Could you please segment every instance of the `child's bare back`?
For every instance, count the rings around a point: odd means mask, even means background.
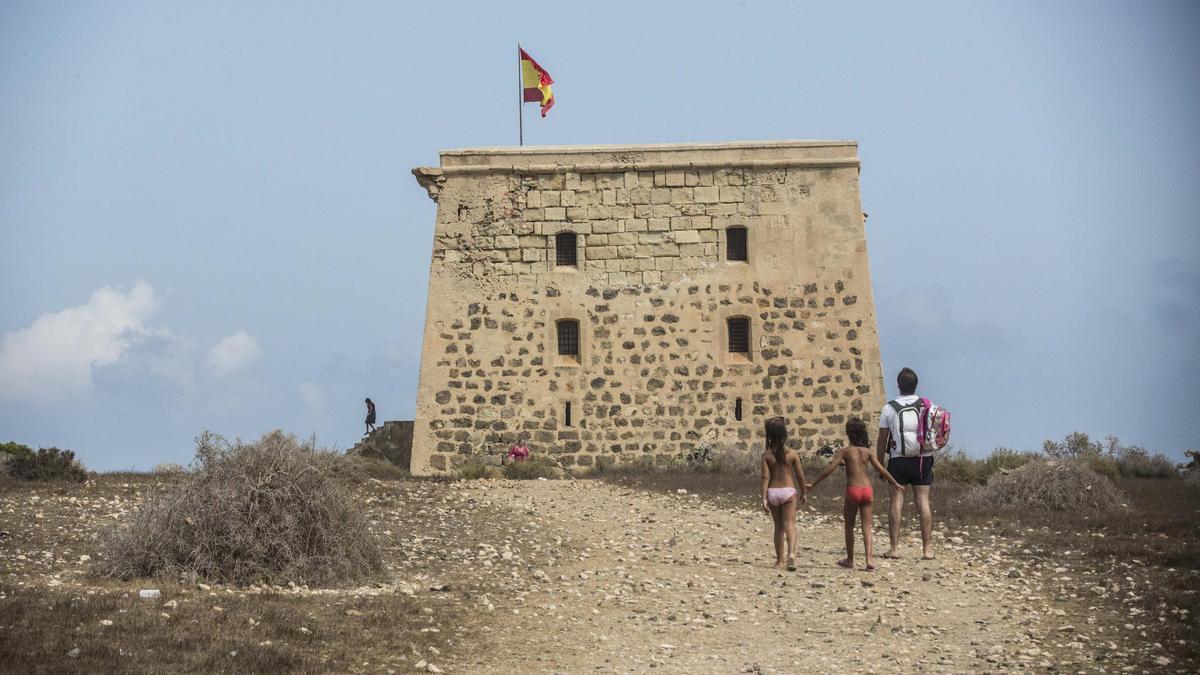
[[[846,473],[847,485],[859,487],[873,485],[868,471],[868,467],[878,463],[875,453],[866,447],[850,446],[843,449],[843,461]]]
[[[795,488],[793,477],[800,460],[794,451],[788,450],[782,461],[775,457],[774,453],[768,450],[763,452],[762,458],[769,468],[769,488]]]

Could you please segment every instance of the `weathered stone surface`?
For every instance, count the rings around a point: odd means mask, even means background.
[[[438,204],[411,469],[416,475],[452,471],[470,455],[495,454],[520,439],[545,452],[567,453],[575,466],[605,465],[646,455],[667,458],[703,443],[753,444],[761,440],[763,418],[781,414],[791,422],[795,447],[813,451],[840,432],[842,419],[877,413],[883,398],[876,324],[859,200],[857,146],[848,142],[781,142],[701,145],[488,149],[443,152],[441,167],[414,170]],[[750,354],[728,354],[727,318],[750,318]],[[556,327],[561,320],[578,321],[579,355],[559,356]],[[749,261],[727,263],[726,229],[747,228]],[[555,241],[563,230],[577,234],[576,265],[559,266]],[[736,398],[751,403],[739,422],[732,413]],[[811,400],[824,404],[816,417]]]

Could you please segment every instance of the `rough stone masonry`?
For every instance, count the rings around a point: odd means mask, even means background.
[[[787,141],[745,143],[464,149],[441,152],[441,167],[413,169],[418,181],[438,204],[424,333],[411,468],[416,475],[447,473],[476,457],[497,455],[516,442],[526,442],[534,454],[549,453],[566,467],[583,468],[637,460],[666,461],[707,445],[729,444],[749,448],[761,443],[764,419],[780,414],[788,420],[794,447],[804,452],[839,443],[847,416],[871,417],[883,403],[879,348],[859,190],[857,143],[842,141]]]

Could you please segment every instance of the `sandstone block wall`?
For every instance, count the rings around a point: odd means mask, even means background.
[[[475,456],[499,452],[514,442],[526,441],[535,453],[555,453],[563,465],[585,467],[651,456],[664,461],[705,443],[760,444],[764,419],[779,414],[788,420],[794,447],[810,451],[839,440],[847,416],[870,417],[883,403],[878,341],[858,187],[859,162],[854,142],[792,142],[691,145],[494,148],[442,152],[441,167],[413,169],[418,180],[438,203],[412,454],[414,474],[450,472]],[[556,321],[579,321],[581,350],[577,359],[558,355]],[[727,321],[741,316],[749,320],[751,349],[745,354],[729,352]],[[557,265],[556,234],[575,232],[577,266]],[[727,260],[729,228],[746,228],[748,261]]]
[[[358,454],[368,457],[384,459],[406,470],[410,469],[414,421],[386,421],[373,432],[367,435],[349,450],[347,454]]]

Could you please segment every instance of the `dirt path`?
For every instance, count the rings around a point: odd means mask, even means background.
[[[846,571],[832,565],[842,551],[841,523],[819,514],[802,514],[798,526],[798,571],[791,573],[773,570],[769,516],[747,509],[717,509],[692,495],[646,493],[592,480],[460,484],[460,496],[470,496],[526,514],[530,528],[561,537],[562,545],[540,568],[520,571],[531,583],[487,619],[495,647],[458,667],[488,672],[543,671],[642,671],[654,667],[667,672],[934,671],[958,672],[1060,667],[1091,661],[1071,627],[999,550],[939,541],[939,560],[924,562],[909,557],[898,561],[880,560],[878,572]],[[887,538],[878,519],[876,536]]]
[[[1024,670],[1075,672],[1153,672],[1179,670],[1132,609],[1118,610],[1103,600],[1114,589],[1090,585],[1065,553],[1052,559],[1018,536],[1000,536],[987,526],[950,533],[935,528],[936,562],[916,560],[916,532],[908,532],[905,560],[878,560],[874,574],[834,567],[843,549],[840,519],[808,509],[799,516],[798,571],[774,570],[769,517],[747,504],[730,508],[717,498],[629,488],[601,481],[371,481],[355,489],[389,564],[386,580],[353,589],[238,588],[145,580],[121,582],[96,577],[93,567],[103,533],[125,520],[146,494],[167,488],[161,478],[141,477],[79,486],[29,486],[0,498],[0,606],[70,608],[45,626],[0,620],[0,650],[20,632],[36,652],[9,645],[44,670],[118,670],[134,656],[174,671],[211,672],[216,664],[243,672],[609,672],[994,672]],[[186,625],[188,652],[172,651],[175,624]],[[138,600],[139,588],[160,587],[163,596],[154,602]],[[876,541],[884,540],[883,518],[876,518]],[[1133,586],[1136,572],[1131,569],[1119,584]],[[820,499],[838,499],[830,489]]]

